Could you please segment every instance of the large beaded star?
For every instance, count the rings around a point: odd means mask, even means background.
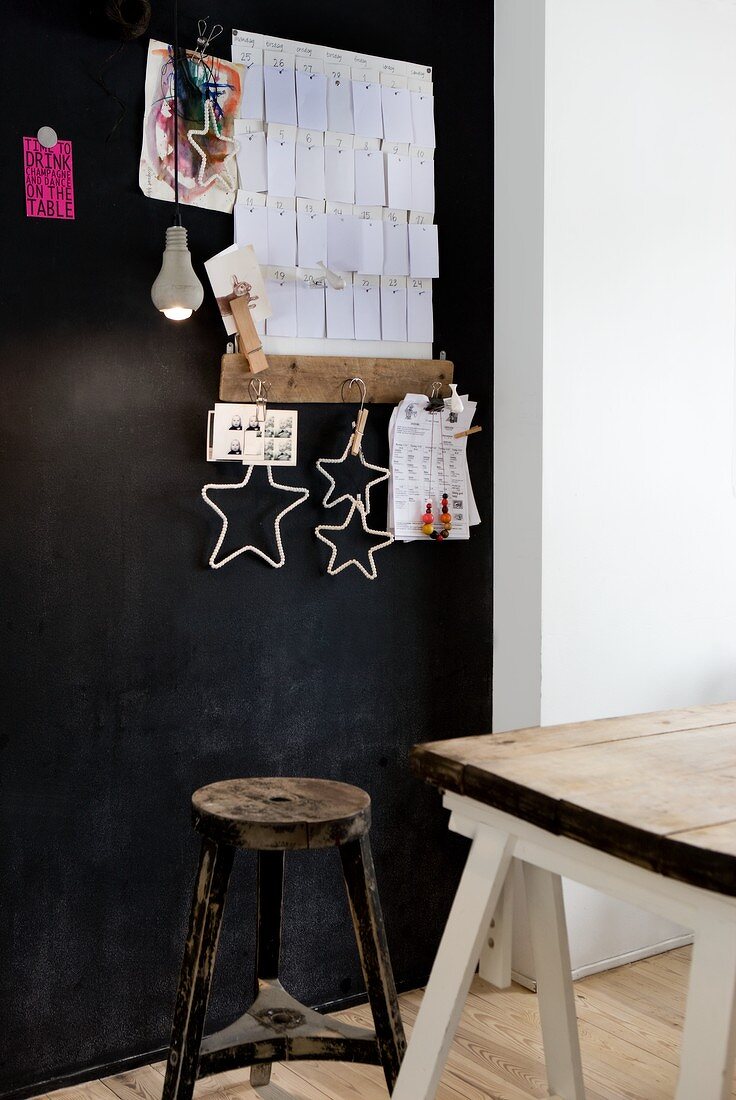
[[[281,521],[286,515],[305,501],[309,495],[309,489],[302,487],[295,487],[278,483],[274,480],[271,466],[266,466],[269,484],[273,487],[298,496],[298,499],[287,505],[276,517],[274,523],[275,539],[279,557],[275,560],[259,548],[250,544],[240,547],[219,561],[217,561],[217,556],[224,542],[228,528],[228,520],[225,512],[207,495],[210,490],[243,489],[250,480],[254,467],[250,465],[242,482],[235,483],[208,484],[203,487],[201,492],[204,500],[218,515],[222,521],[222,527],[214,549],[209,559],[209,564],[212,569],[219,569],[240,555],[249,551],[259,556],[267,563],[275,568],[281,568],[285,563],[285,557],[280,530]]]
[[[356,566],[364,575],[368,579],[376,579],[378,574],[374,558],[374,554],[392,544],[394,539],[390,532],[370,529],[366,521],[366,508],[362,501],[359,497],[353,497],[351,506],[342,524],[336,525],[321,524],[316,527],[315,532],[317,538],[333,550],[327,568],[328,575],[334,576],[351,565]],[[367,534],[380,537],[385,535],[385,540],[371,547],[368,552],[368,558],[370,562],[370,571],[367,570],[361,562],[353,558],[335,567],[338,550],[337,545],[322,533],[326,531],[339,531],[344,530],[349,526],[356,509],[359,513],[363,530]]]
[[[205,101],[204,110],[204,124],[203,129],[199,130],[192,129],[188,131],[187,136],[190,143],[200,156],[201,161],[197,176],[197,180],[200,186],[207,187],[213,183],[218,184],[228,193],[237,189],[237,181],[231,170],[231,164],[240,148],[240,143],[235,139],[225,136],[217,122],[212,101],[208,97]],[[198,136],[205,136],[211,130],[216,138],[234,147],[224,158],[219,172],[214,172],[205,180],[205,171],[207,164],[207,156],[205,151],[193,137]]]
[[[342,464],[346,459],[354,437],[350,436],[344,451],[339,458],[322,458],[316,461],[316,466],[320,473],[328,480],[329,484],[322,502],[324,507],[331,508],[348,499],[353,499],[353,494],[346,492],[333,500],[329,500],[336,486],[335,478],[323,466],[327,464]],[[370,463],[365,459],[362,447],[359,448],[358,457],[363,467],[381,475],[367,483],[365,487],[365,514],[370,513],[370,492],[371,488],[387,480],[390,476],[390,471],[386,468]]]

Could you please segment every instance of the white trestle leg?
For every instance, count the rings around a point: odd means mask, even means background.
[[[676,1100],[730,1100],[736,1044],[736,923],[718,920],[714,917],[702,921],[695,935]]]
[[[559,875],[526,863],[523,867],[528,907],[549,1092],[562,1100],[584,1100],[585,1096],[568,940],[561,880]]]
[[[514,841],[507,834],[477,823],[469,855],[453,904],[393,1095],[393,1100],[433,1100],[479,958],[482,943],[497,904],[510,863]]]

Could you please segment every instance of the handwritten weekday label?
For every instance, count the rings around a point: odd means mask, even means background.
[[[72,155],[72,142],[59,140],[53,148],[44,148],[35,137],[24,137],[24,166],[26,213],[29,217],[64,219],[75,219]]]

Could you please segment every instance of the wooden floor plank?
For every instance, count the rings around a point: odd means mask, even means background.
[[[669,1100],[674,1094],[691,950],[686,947],[580,980],[575,986],[587,1100]],[[541,1100],[547,1092],[536,996],[516,985],[499,992],[477,977],[473,982],[436,1100]],[[271,1085],[250,1089],[248,1070],[232,1071],[197,1082],[196,1100],[387,1100],[388,1093],[379,1067],[338,1063],[296,1063],[274,1066]],[[35,1100],[160,1100],[165,1062],[40,1096]],[[402,1013],[409,1036],[421,1001],[421,991],[401,996]],[[365,1004],[339,1014],[341,1019],[363,1026],[372,1026],[370,1010]]]

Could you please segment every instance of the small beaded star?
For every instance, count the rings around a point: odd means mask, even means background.
[[[328,575],[334,576],[351,565],[356,566],[364,575],[368,579],[373,580],[377,578],[377,570],[373,555],[380,550],[389,546],[394,542],[393,536],[387,531],[374,530],[368,527],[366,520],[366,508],[362,501],[359,497],[354,497],[345,519],[342,524],[336,525],[323,524],[316,527],[315,532],[317,538],[332,549],[332,553],[327,568]],[[369,549],[368,556],[370,563],[370,573],[358,559],[351,559],[334,568],[338,552],[336,544],[323,534],[324,531],[339,531],[344,530],[349,526],[356,509],[359,513],[363,530],[367,534],[381,537],[385,535],[385,540]]]
[[[322,458],[316,461],[317,468],[330,483],[322,502],[324,507],[331,508],[348,499],[353,499],[353,494],[346,492],[334,500],[329,499],[336,486],[335,480],[331,474],[323,468],[324,464],[342,464],[346,459],[350,449],[353,437],[351,435],[342,454],[339,458]],[[390,476],[390,471],[386,468],[371,464],[366,460],[361,446],[358,452],[359,460],[364,468],[376,472],[381,475],[367,483],[365,487],[365,514],[370,513],[370,492],[371,488],[387,480]]]
[[[210,99],[206,99],[204,107],[204,127],[200,130],[190,129],[187,134],[188,140],[201,157],[201,161],[197,176],[197,180],[200,186],[207,187],[214,183],[220,185],[225,191],[230,192],[236,190],[237,186],[236,178],[231,171],[231,165],[227,162],[232,162],[240,148],[240,143],[235,139],[225,136],[217,122],[214,111],[214,105]],[[209,133],[210,129],[216,138],[234,147],[224,158],[219,172],[213,172],[205,181],[205,171],[207,164],[207,155],[203,148],[194,140],[194,136],[203,136]]]
[[[307,500],[310,491],[304,487],[296,487],[280,484],[274,480],[271,466],[266,466],[269,483],[272,487],[296,495],[300,498],[287,505],[276,517],[274,523],[275,540],[278,551],[278,559],[273,559],[256,546],[248,544],[237,549],[219,561],[216,560],[228,531],[228,519],[223,510],[209,498],[208,492],[212,490],[241,489],[247,485],[255,468],[251,465],[242,481],[238,483],[206,484],[201,491],[203,499],[222,519],[222,527],[214,549],[209,559],[209,564],[212,569],[219,569],[240,555],[250,551],[261,557],[266,563],[276,568],[281,568],[285,563],[285,557],[280,530],[281,520],[291,511]]]

